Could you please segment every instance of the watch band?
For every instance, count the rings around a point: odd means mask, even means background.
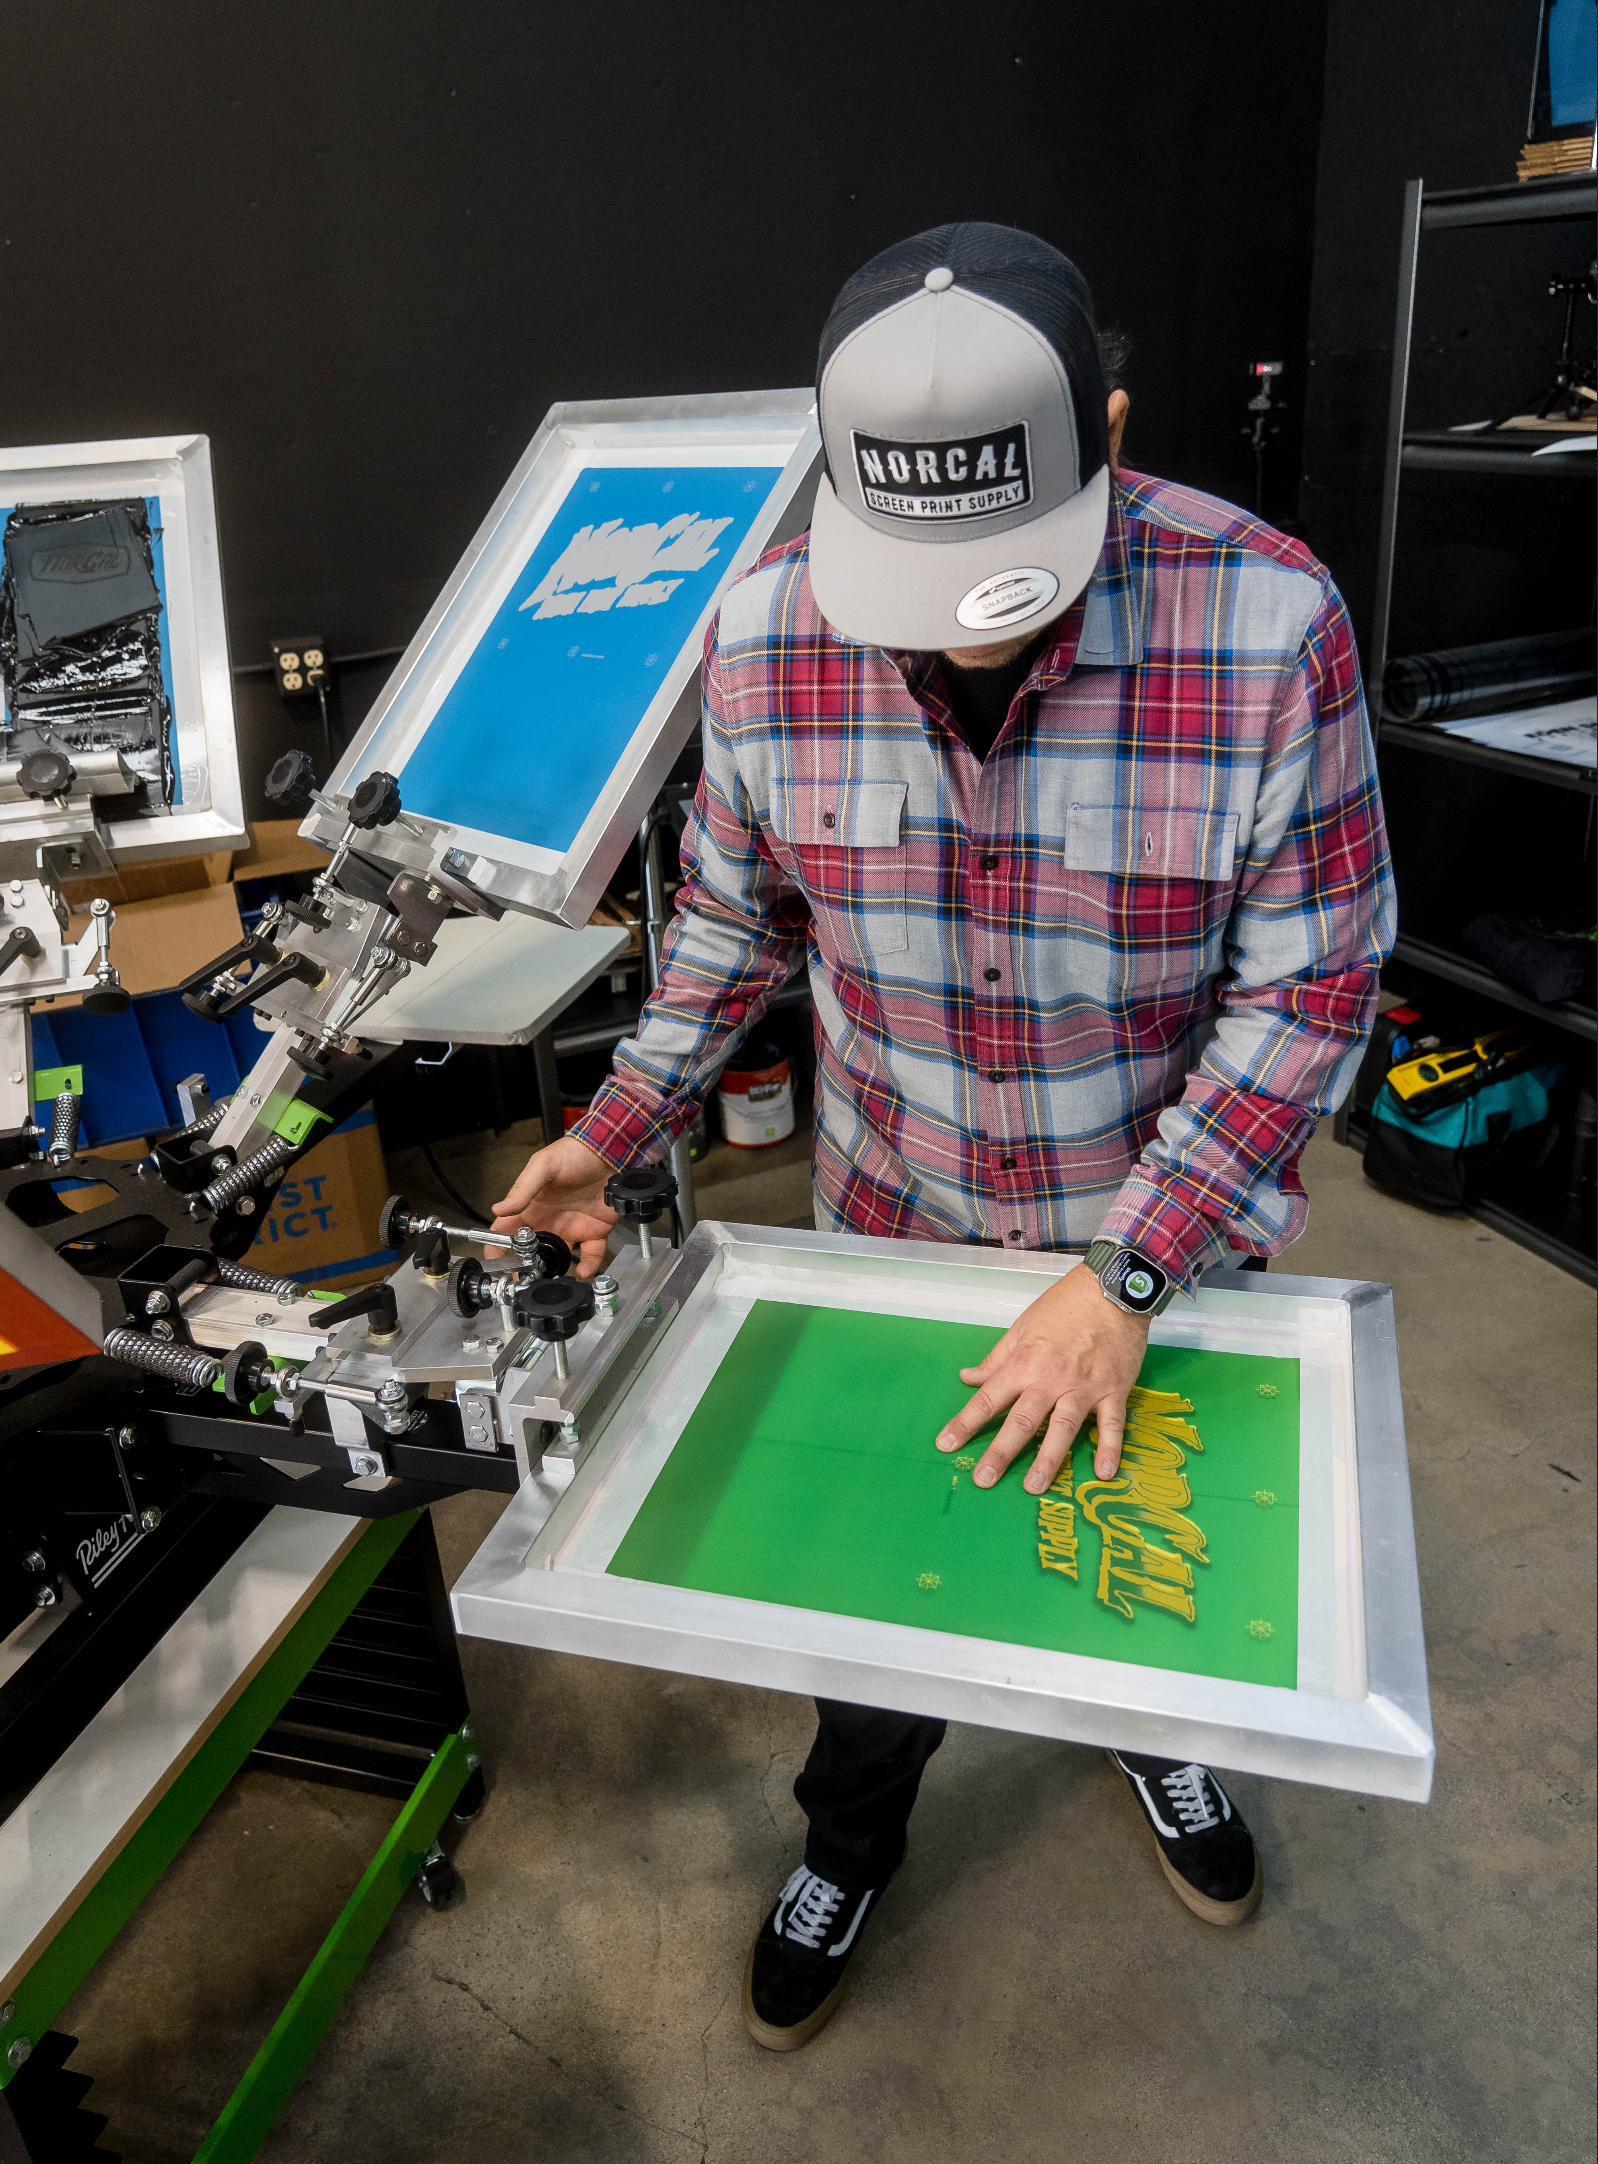
[[[1109,1238],[1098,1238],[1088,1245],[1084,1259],[1106,1298],[1124,1312],[1150,1319],[1162,1313],[1174,1297],[1178,1288],[1168,1272],[1127,1243]]]

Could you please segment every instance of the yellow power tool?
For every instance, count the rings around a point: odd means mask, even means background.
[[[1417,1112],[1427,1111],[1464,1095],[1491,1075],[1503,1071],[1524,1056],[1527,1046],[1512,1039],[1510,1032],[1500,1030],[1479,1034],[1470,1045],[1439,1048],[1390,1068],[1385,1080],[1406,1107]]]

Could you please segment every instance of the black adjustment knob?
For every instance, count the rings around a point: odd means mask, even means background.
[[[607,1182],[604,1195],[605,1203],[628,1223],[633,1225],[652,1224],[675,1200],[678,1185],[668,1166],[658,1165],[637,1167],[614,1173]]]
[[[271,1384],[274,1371],[272,1362],[260,1341],[244,1341],[229,1354],[223,1364],[222,1378],[225,1397],[235,1406],[246,1407]]]
[[[411,1239],[417,1229],[418,1215],[405,1195],[398,1193],[389,1196],[382,1208],[378,1221],[378,1238],[380,1247],[401,1248]]]
[[[311,755],[303,749],[295,749],[284,753],[270,768],[264,782],[264,795],[275,808],[287,812],[309,803],[311,795],[318,784]]]
[[[563,1276],[518,1288],[514,1296],[513,1306],[518,1323],[534,1329],[547,1342],[564,1342],[572,1338],[595,1314],[595,1296],[591,1283]]]
[[[391,823],[399,814],[401,806],[398,782],[394,776],[380,770],[367,775],[350,795],[348,806],[348,818],[356,828],[366,830]]]
[[[566,1242],[552,1232],[540,1231],[535,1234],[532,1249],[532,1273],[539,1278],[551,1279],[563,1277],[569,1272],[573,1258],[573,1252]]]
[[[492,1282],[482,1265],[473,1258],[461,1258],[450,1267],[447,1291],[448,1301],[462,1317],[474,1318],[493,1303]]]
[[[123,1013],[131,1003],[131,995],[122,985],[97,984],[82,996],[82,1006],[85,1011],[97,1015],[111,1015]]]
[[[398,1328],[397,1301],[392,1285],[385,1281],[325,1306],[310,1319],[313,1329],[327,1330],[364,1314],[372,1317],[368,1332],[370,1337],[389,1336]]]
[[[38,799],[47,799],[66,794],[76,778],[75,770],[68,756],[56,750],[38,750],[28,755],[21,761],[18,771],[18,784],[26,795]]]

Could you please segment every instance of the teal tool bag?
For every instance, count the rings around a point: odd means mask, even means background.
[[[1555,1063],[1484,1078],[1480,1085],[1429,1111],[1408,1108],[1389,1083],[1384,1083],[1375,1101],[1364,1158],[1364,1170],[1374,1182],[1402,1198],[1441,1208],[1462,1208],[1479,1192],[1483,1172],[1509,1145],[1512,1137],[1530,1137],[1532,1129],[1545,1128],[1550,1118],[1550,1094],[1564,1071]]]

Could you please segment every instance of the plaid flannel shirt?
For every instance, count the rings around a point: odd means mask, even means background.
[[[703,775],[682,850],[684,877],[655,995],[575,1135],[613,1165],[661,1156],[806,950],[819,1044],[814,1163],[818,1223],[839,1231],[1075,1250],[1101,1232],[1133,1243],[1183,1283],[1233,1250],[1275,1254],[1301,1232],[1307,1209],[1297,1161],[1317,1121],[1348,1089],[1368,1032],[1395,911],[1354,636],[1331,577],[1303,547],[1213,497],[1122,471],[1097,571],[1034,664],[986,761],[978,762],[952,719],[938,656],[873,649],[834,632],[811,599],[805,538],[770,552],[727,592],[706,646]]]

